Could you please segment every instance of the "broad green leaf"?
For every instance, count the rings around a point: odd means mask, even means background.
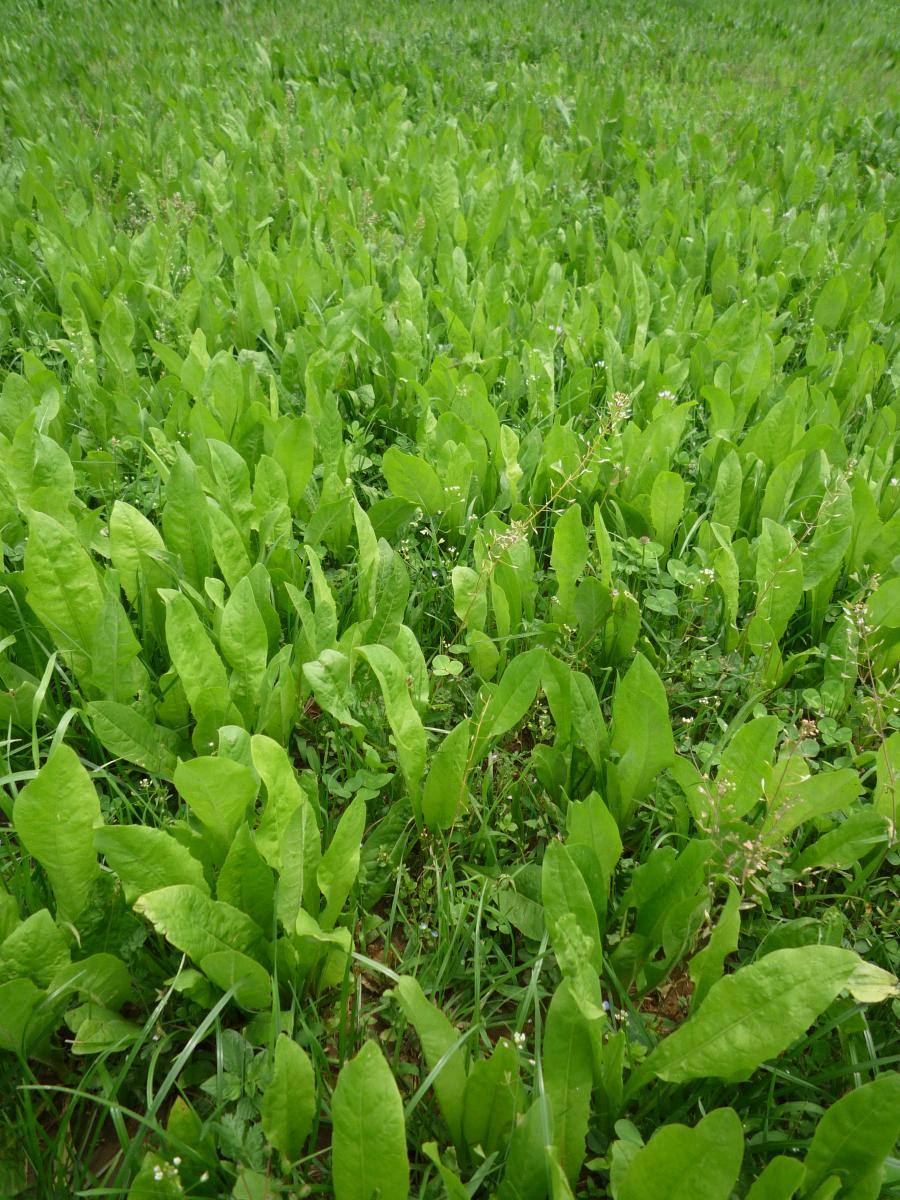
[[[581,933],[588,942],[588,958],[593,969],[599,973],[602,965],[601,941],[597,916],[590,893],[582,875],[565,846],[557,841],[552,841],[545,852],[541,873],[541,885],[545,921],[555,950],[561,938],[560,922],[571,915],[576,920]]]
[[[719,819],[741,818],[760,801],[763,795],[766,775],[774,753],[779,727],[777,717],[757,717],[741,727],[727,745],[720,761],[715,788],[718,798]]]
[[[722,975],[726,957],[737,949],[740,932],[740,894],[733,883],[729,882],[729,894],[718,920],[711,932],[706,946],[692,957],[688,965],[689,972],[694,984],[692,999],[692,1010],[699,1008],[710,988]]]
[[[813,316],[816,324],[827,330],[834,330],[839,324],[848,302],[849,294],[847,284],[843,272],[838,271],[827,281],[817,297],[813,312]]]
[[[385,453],[382,460],[382,472],[389,488],[395,496],[414,504],[429,515],[435,515],[446,507],[444,490],[433,467],[421,457],[407,454],[392,446]]]
[[[195,464],[181,446],[177,446],[175,462],[170,472],[165,491],[166,499],[162,516],[162,530],[167,550],[180,558],[188,581],[196,590],[201,590],[206,577],[212,574],[213,558],[209,519],[206,502]]]
[[[544,650],[537,648],[518,655],[510,662],[486,706],[478,728],[478,748],[488,739],[500,737],[516,726],[533,704],[542,673],[544,661]]]
[[[835,489],[826,493],[816,519],[816,526],[812,539],[804,553],[802,569],[804,590],[811,590],[826,580],[831,580],[839,569],[851,541],[853,521],[853,504],[850,490],[846,482],[841,480]]]
[[[177,763],[175,751],[176,737],[170,729],[149,723],[134,707],[108,700],[87,703],[86,711],[95,735],[110,753],[135,764],[152,774],[171,781]]]
[[[133,995],[133,982],[125,963],[114,955],[107,953],[97,953],[78,961],[69,963],[60,969],[51,982],[48,990],[52,994],[76,993],[84,1002],[92,1002],[117,1011]]]
[[[547,1148],[552,1145],[552,1122],[546,1097],[542,1095],[535,1100],[514,1127],[510,1140],[503,1181],[497,1193],[497,1200],[546,1200],[551,1184]]]
[[[257,781],[252,773],[243,765],[230,759],[202,757],[179,763],[174,773],[174,781],[176,788],[219,852],[224,855],[238,828],[244,820],[257,792]]]
[[[44,1004],[45,992],[28,979],[18,978],[0,984],[0,1048],[14,1054],[28,1054],[57,1023],[59,1017],[52,1007]]]
[[[48,909],[40,909],[19,924],[0,945],[0,982],[6,982],[17,977],[30,978],[38,987],[47,988],[56,974],[70,962],[69,945],[64,935],[57,927]]]
[[[875,810],[880,814],[887,817],[895,836],[898,827],[897,814],[897,803],[898,781],[900,777],[900,731],[896,731],[883,741],[876,754],[876,781],[873,800]]]
[[[68,1014],[66,1018],[77,1034],[71,1044],[71,1052],[76,1055],[87,1055],[112,1052],[124,1050],[140,1038],[142,1032],[140,1026],[126,1019],[119,1014],[100,1005],[89,1003]]]
[[[248,955],[234,949],[225,949],[212,952],[199,959],[198,964],[206,976],[218,987],[225,991],[234,988],[234,1000],[241,1007],[251,1011],[264,1011],[271,1007],[272,986],[269,971]]]
[[[338,623],[336,604],[334,596],[322,569],[319,557],[309,545],[305,547],[312,582],[315,605],[314,612],[317,642],[315,649],[318,653],[323,649],[332,647],[337,637]]]
[[[853,812],[835,828],[817,838],[792,864],[793,869],[799,871],[822,867],[845,870],[850,868],[878,846],[887,843],[889,838],[889,822],[884,816],[867,807]]]
[[[796,1193],[803,1179],[805,1168],[799,1160],[780,1155],[770,1161],[751,1187],[747,1195],[747,1200],[790,1200]]]
[[[312,474],[314,458],[314,440],[311,422],[306,415],[295,417],[282,417],[279,423],[279,430],[271,455],[281,468],[287,481],[291,509],[296,512]]]
[[[95,830],[102,822],[100,806],[93,784],[74,751],[62,743],[52,753],[37,775],[19,794],[13,807],[13,825],[25,849],[44,869],[54,893],[58,920],[76,923],[87,907],[99,870],[94,843]]]
[[[366,802],[359,793],[341,816],[330,844],[322,856],[317,869],[317,882],[327,904],[319,919],[319,923],[324,930],[329,930],[334,926],[358,874],[360,859],[360,850],[366,823]]]
[[[87,676],[90,670],[90,654],[94,632],[103,607],[104,599],[95,567],[76,536],[50,516],[34,510],[29,517],[29,536],[25,555],[24,576],[29,604],[79,678]]]
[[[275,911],[275,876],[259,852],[249,826],[244,822],[239,827],[216,879],[216,898],[247,914],[262,930],[275,932],[273,926]]]
[[[326,648],[320,651],[317,659],[303,663],[303,674],[312,688],[317,702],[324,711],[352,730],[363,732],[365,727],[354,718],[347,704],[351,683],[351,662],[348,656],[334,649]]]
[[[666,1125],[656,1131],[646,1146],[637,1152],[618,1191],[618,1200],[730,1200],[739,1173],[744,1151],[744,1137],[740,1119],[732,1108],[721,1108],[710,1113],[693,1128],[678,1124]]]
[[[622,842],[618,827],[603,800],[596,792],[592,792],[582,801],[571,801],[566,813],[568,834],[567,847],[582,845],[590,847],[594,852],[601,867],[606,887],[610,882],[613,872],[622,852]]]
[[[756,576],[757,588],[756,615],[770,626],[776,639],[780,639],[787,628],[787,624],[800,602],[803,590],[803,570],[800,552],[794,540],[786,529],[772,521],[764,518],[757,548]]]
[[[450,829],[462,813],[466,802],[466,769],[468,764],[470,747],[470,723],[466,718],[449,732],[434,754],[423,792],[422,809],[426,824],[432,829]]]
[[[520,1105],[519,1054],[514,1044],[502,1037],[495,1045],[489,1058],[480,1059],[473,1064],[466,1080],[463,1104],[463,1139],[470,1150],[479,1146],[486,1156],[499,1150],[505,1145],[511,1131]]]
[[[317,1103],[314,1070],[308,1055],[293,1039],[281,1033],[276,1042],[272,1075],[261,1099],[261,1116],[263,1131],[267,1139],[283,1156],[289,1162],[295,1162],[302,1156],[304,1146],[311,1132],[317,1109]]]
[[[698,1012],[655,1048],[647,1061],[647,1070],[672,1083],[714,1075],[732,1080],[747,1078],[759,1065],[780,1053],[805,1031],[845,988],[849,987],[861,961],[854,952],[831,946],[818,945],[776,951],[713,984]]]
[[[444,1014],[426,997],[417,981],[409,976],[402,976],[392,992],[410,1023],[415,1028],[429,1072],[433,1071],[444,1056],[448,1055],[433,1084],[440,1108],[452,1140],[457,1146],[461,1145],[464,1095],[466,1088],[466,1069],[464,1052],[457,1045],[460,1040],[459,1034]]]
[[[332,1100],[332,1181],[336,1200],[405,1200],[409,1193],[409,1168],[402,1101],[391,1071],[377,1045],[369,1040],[356,1056],[342,1067]]]
[[[94,832],[94,846],[122,882],[126,902],[132,905],[139,896],[174,884],[189,884],[208,894],[202,866],[175,838],[161,829],[138,825],[105,825]]]
[[[165,626],[167,643],[173,666],[178,674],[190,706],[196,717],[212,709],[221,719],[215,724],[224,724],[229,702],[228,680],[225,668],[208,635],[189,600],[181,593],[168,592],[163,596],[166,604]]]
[[[555,992],[547,1014],[542,1046],[542,1069],[545,1092],[552,1116],[553,1142],[560,1162],[570,1183],[574,1184],[578,1178],[585,1158],[585,1145],[588,1129],[593,1072],[592,1044],[586,1019],[572,995],[569,984],[564,981]]]
[[[221,653],[234,672],[232,679],[232,693],[238,705],[253,719],[256,714],[268,659],[268,636],[265,624],[257,606],[249,576],[244,576],[233,590],[222,612],[219,635]]]
[[[397,750],[399,763],[413,802],[417,805],[425,768],[426,750],[426,738],[421,719],[412,702],[405,668],[395,654],[383,645],[360,646],[357,651],[370,666],[380,685],[387,717]]]
[[[277,906],[279,918],[286,928],[293,928],[297,910],[302,901],[310,912],[317,911],[319,895],[316,875],[321,854],[320,836],[313,806],[298,781],[285,749],[268,737],[254,735],[251,740],[253,762],[266,787],[267,798],[256,836],[257,847],[268,864],[280,873]]]
[[[146,918],[174,946],[199,964],[206,956],[229,950],[236,950],[259,961],[266,957],[266,940],[262,930],[245,914],[225,903],[211,900],[206,893],[191,885],[173,885],[145,894],[134,905],[135,910]]]
[[[551,554],[551,565],[557,579],[558,589],[556,598],[559,608],[559,619],[566,622],[571,618],[575,592],[575,584],[583,572],[588,558],[588,544],[582,521],[580,507],[576,503],[567,509],[555,524]]]
[[[657,673],[643,655],[638,653],[626,674],[619,681],[613,698],[613,729],[610,750],[619,757],[615,765],[615,773],[626,815],[638,803],[647,797],[659,772],[671,764],[674,758],[674,743],[669,718],[665,688]]]
[[[801,1195],[812,1196],[827,1179],[837,1176],[844,1185],[840,1194],[860,1200],[876,1200],[881,1193],[882,1166],[886,1157],[891,1154],[900,1133],[900,1072],[887,1072],[847,1093],[827,1110],[820,1120],[804,1160],[806,1171]]]
[[[471,630],[484,631],[488,611],[487,596],[487,576],[484,572],[480,573],[469,567],[459,565],[452,568],[451,577],[453,593],[454,612],[463,627]]]
[[[684,509],[685,485],[680,475],[666,471],[661,471],[654,480],[650,494],[650,509],[655,539],[662,545],[664,550],[669,549],[683,514]]]
[[[140,584],[143,577],[150,586],[165,586],[166,573],[160,562],[165,554],[165,547],[162,537],[154,525],[136,508],[120,500],[115,500],[110,514],[109,529],[110,552],[113,564],[118,572],[123,590],[130,601],[135,604],[140,594]]]
[[[773,773],[777,790],[768,799],[769,807],[760,831],[760,837],[765,845],[776,845],[804,822],[825,814],[847,811],[863,790],[857,772],[849,768],[822,771],[816,775],[808,775],[796,783],[786,780],[782,789],[778,763]]]

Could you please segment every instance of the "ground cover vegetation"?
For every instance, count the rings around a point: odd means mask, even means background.
[[[381,1198],[854,1200],[899,1194],[897,810],[900,582],[896,15],[889,3],[725,3],[291,5],[284,3],[0,3],[0,713],[4,749],[0,868],[0,1196]]]

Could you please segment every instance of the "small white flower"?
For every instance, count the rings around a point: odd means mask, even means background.
[[[523,1048],[526,1042],[526,1036],[523,1032],[517,1031],[513,1035],[513,1040],[518,1048]]]

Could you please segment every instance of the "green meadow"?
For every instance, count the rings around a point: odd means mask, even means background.
[[[900,1196],[900,906],[897,798],[900,767],[900,187],[896,9],[884,0],[610,0],[300,4],[281,0],[0,0],[0,1198],[454,1200],[870,1200]]]

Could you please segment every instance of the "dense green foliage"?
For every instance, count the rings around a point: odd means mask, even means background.
[[[6,733],[0,895],[0,1196],[263,1197],[707,1200],[900,1196],[897,829],[900,627],[900,256],[895,22],[890,3],[437,3],[301,5],[278,2],[0,0],[0,715]]]

